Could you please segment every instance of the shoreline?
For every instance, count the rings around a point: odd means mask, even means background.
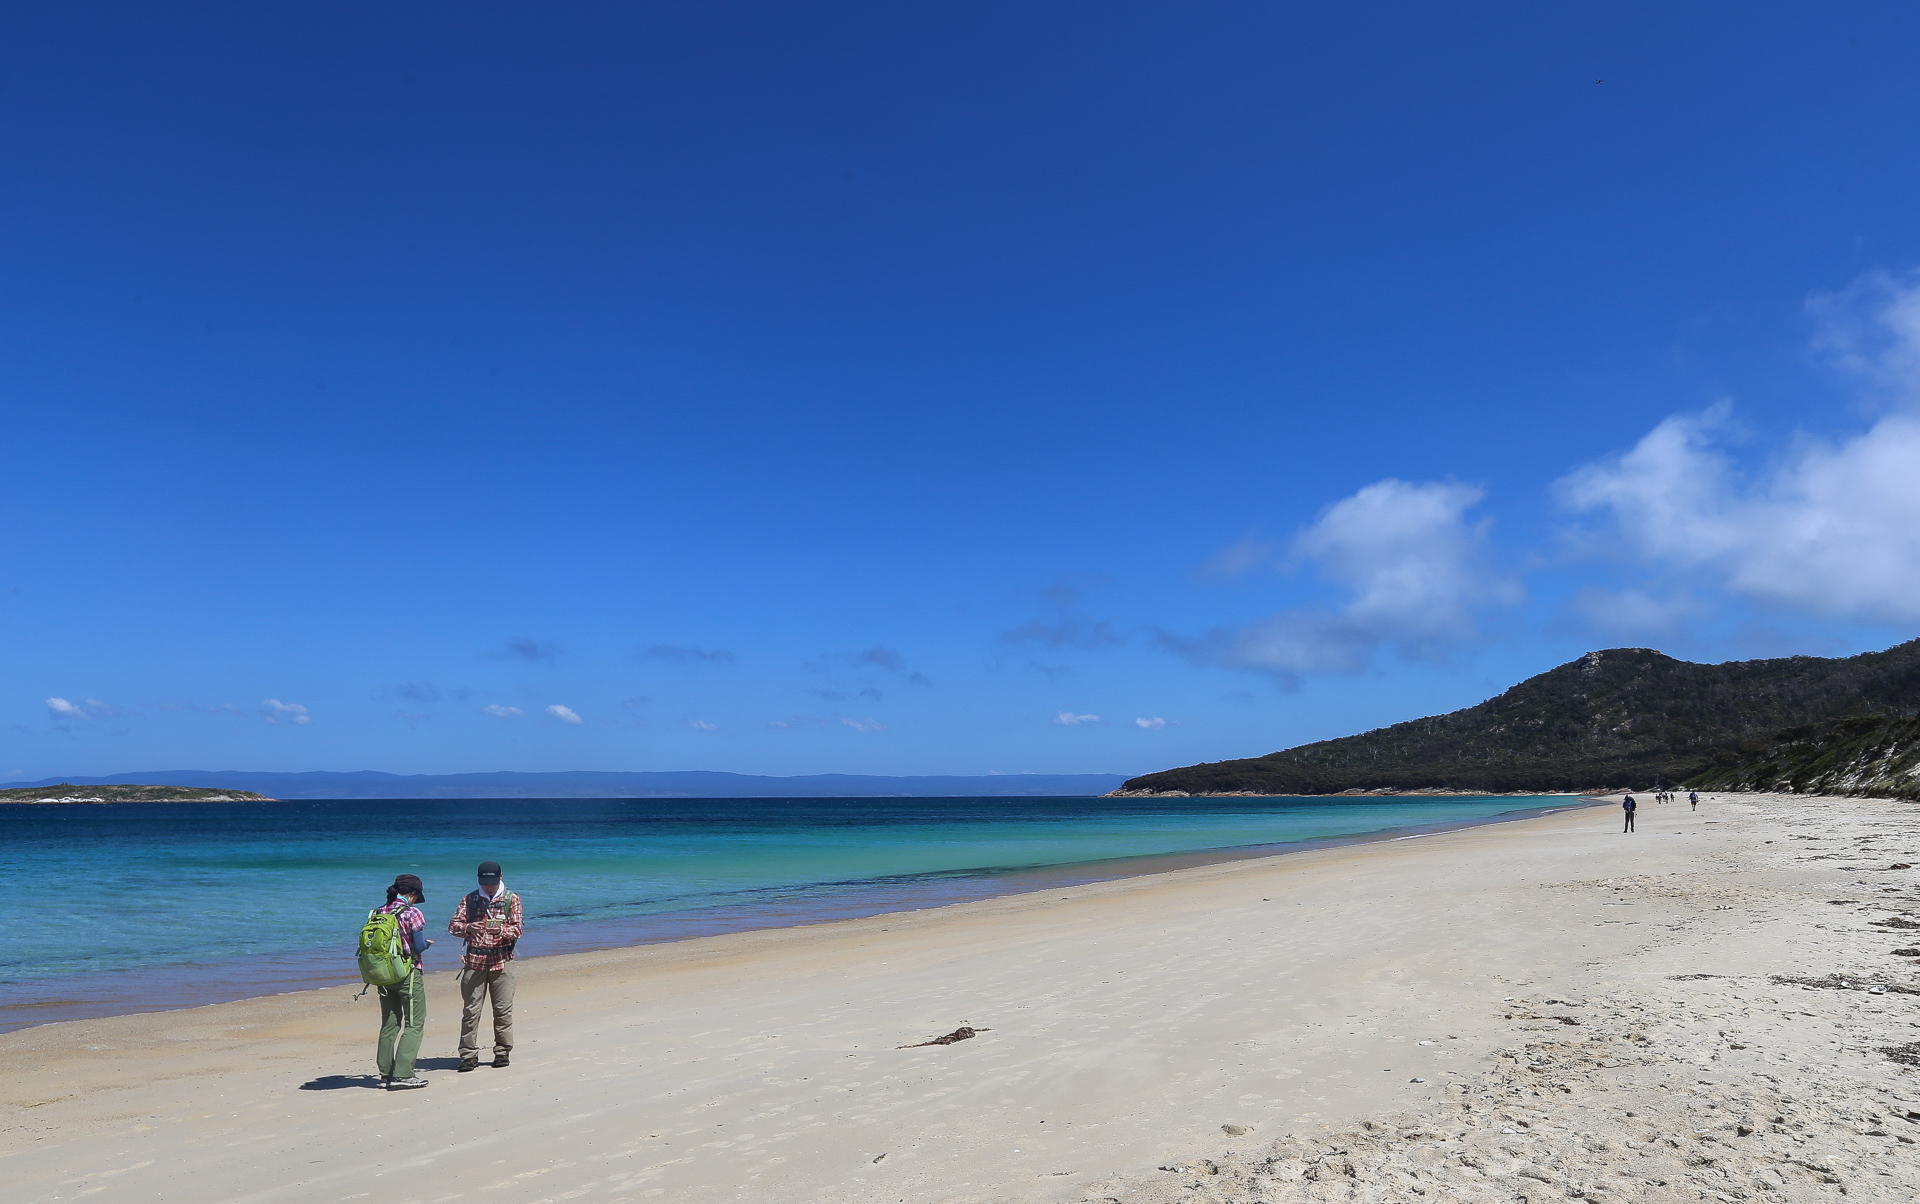
[[[430,976],[425,1092],[367,1091],[376,1010],[343,987],[165,1013],[39,1026],[0,1037],[0,1072],[13,1088],[0,1108],[0,1165],[31,1204],[103,1190],[111,1200],[188,1187],[200,1198],[301,1203],[389,1191],[403,1174],[413,1195],[562,1199],[952,1204],[1389,1199],[1417,1186],[1433,1201],[1642,1198],[1907,1199],[1920,1131],[1920,1072],[1878,1052],[1920,1043],[1920,978],[1892,948],[1914,943],[1920,812],[1901,803],[1747,795],[1643,809],[1635,837],[1587,807],[1425,836],[1348,845],[863,919],[539,959],[522,968],[512,1068],[451,1073],[457,1005],[450,974]],[[470,1123],[477,1109],[511,1109],[514,1141]],[[980,1035],[947,1047],[907,1047],[965,1024]]]
[[[1605,805],[1607,801],[1552,795],[1511,796],[1568,799],[1563,805],[1523,808],[1487,817],[1389,828],[1349,835],[998,870],[970,876],[936,875],[921,883],[904,883],[883,901],[867,897],[821,900],[800,908],[737,905],[724,909],[667,913],[547,927],[535,931],[523,960],[672,943],[737,932],[774,931],[943,908],[973,902],[1216,865],[1524,820],[1576,806]],[[167,1012],[359,983],[352,975],[350,951],[305,949],[215,963],[185,963],[111,970],[0,984],[0,1035],[45,1024]],[[16,996],[42,995],[14,1002]]]

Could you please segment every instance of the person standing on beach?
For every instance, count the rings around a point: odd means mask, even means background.
[[[375,1056],[382,1084],[391,1091],[426,1087],[429,1082],[415,1073],[415,1065],[424,1034],[426,1007],[422,961],[425,951],[434,941],[423,937],[425,918],[418,905],[424,902],[423,883],[417,875],[400,874],[386,890],[387,901],[380,911],[395,914],[403,948],[413,963],[411,972],[403,982],[377,988],[382,1020]]]
[[[1690,809],[1697,812],[1699,798],[1697,792],[1689,791]]]
[[[1634,832],[1637,807],[1636,799],[1630,794],[1626,794],[1623,799],[1624,824],[1622,833]]]
[[[461,1072],[473,1071],[479,1064],[478,1030],[483,1005],[490,997],[493,1017],[494,1068],[507,1068],[513,1043],[514,947],[524,928],[520,897],[504,888],[500,864],[489,860],[478,867],[478,889],[464,896],[448,926],[449,933],[466,941],[460,980],[463,1009],[459,1048]]]

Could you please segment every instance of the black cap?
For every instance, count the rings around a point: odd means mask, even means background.
[[[485,861],[478,868],[478,879],[483,883],[491,883],[498,882],[502,875],[501,867],[497,862]]]
[[[418,876],[410,874],[401,874],[396,877],[393,883],[393,890],[397,893],[418,893],[421,897],[421,901],[425,901],[423,882]]]

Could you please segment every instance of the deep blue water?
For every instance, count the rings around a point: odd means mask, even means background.
[[[396,873],[413,872],[425,880],[430,931],[440,933],[480,860],[498,860],[526,906],[528,955],[884,912],[1167,868],[1167,858],[1214,859],[1310,842],[1469,823],[1569,803],[1565,798],[1440,799],[1016,799],[440,800],[0,806],[0,850],[17,920],[0,931],[0,1032],[24,1023],[207,1001],[355,978],[350,951],[360,923]],[[450,967],[455,943],[443,935],[428,968]]]

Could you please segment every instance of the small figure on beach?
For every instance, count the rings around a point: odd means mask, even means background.
[[[520,897],[505,888],[500,864],[486,860],[477,869],[478,888],[463,897],[448,926],[449,933],[466,941],[460,983],[463,1008],[459,1048],[461,1073],[477,1069],[479,1062],[478,1032],[483,1005],[491,999],[493,1023],[494,1068],[507,1068],[513,1043],[514,947],[523,930],[523,912]]]
[[[1689,791],[1690,809],[1697,812],[1699,798],[1697,792]]]
[[[1637,803],[1633,795],[1628,794],[1623,797],[1623,805],[1624,820],[1623,833],[1635,831],[1635,819],[1637,808]]]
[[[415,1073],[416,1060],[425,1034],[426,1008],[422,962],[426,950],[434,941],[424,937],[425,919],[418,905],[424,902],[423,882],[417,875],[400,874],[386,890],[387,902],[378,912],[395,915],[403,949],[412,963],[410,972],[401,982],[377,987],[382,1019],[375,1058],[383,1086],[391,1090],[422,1088],[429,1082]]]

